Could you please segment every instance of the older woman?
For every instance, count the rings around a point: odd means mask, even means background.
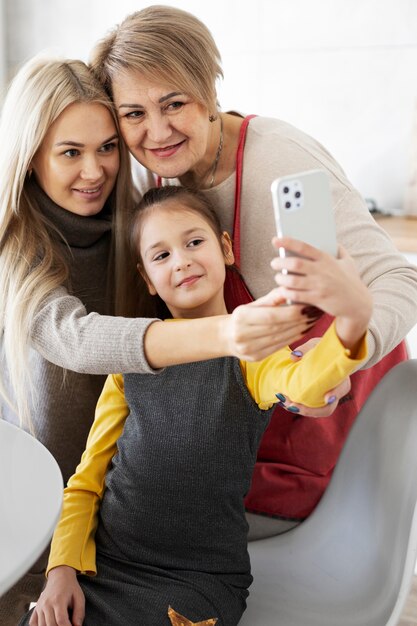
[[[242,278],[230,273],[226,294],[230,308],[267,292],[274,283],[274,276],[266,271],[271,259],[270,240],[275,228],[270,198],[270,184],[275,177],[320,167],[330,174],[338,238],[354,258],[364,281],[370,287],[374,300],[374,313],[368,334],[369,358],[364,369],[353,374],[351,393],[338,403],[339,392],[330,397],[328,409],[319,411],[291,404],[290,399],[283,397],[261,445],[251,490],[246,501],[253,537],[264,536],[285,530],[306,517],[318,502],[327,484],[349,429],[369,392],[390,367],[407,357],[402,339],[416,321],[417,272],[396,250],[387,235],[376,225],[363,200],[326,149],[309,136],[281,120],[219,112],[214,82],[222,75],[219,52],[207,28],[191,14],[171,7],[152,6],[129,16],[94,48],[91,67],[112,97],[116,107],[122,134],[131,153],[138,163],[135,174],[138,187],[142,193],[157,180],[161,184],[182,184],[202,190],[216,208],[224,229],[233,232],[235,254]],[[321,335],[330,322],[324,315],[309,336]],[[307,416],[322,417],[333,414],[332,420],[299,418],[301,414]],[[279,285],[283,279],[278,272],[275,278]]]

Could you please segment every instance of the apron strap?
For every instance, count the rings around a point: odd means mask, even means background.
[[[246,137],[246,133],[249,122],[256,115],[247,115],[244,119],[240,129],[238,146],[236,158],[236,175],[235,198],[234,213],[233,234],[232,238],[233,242],[233,249],[235,257],[235,264],[237,268],[240,268],[241,249],[240,242],[240,210],[243,170],[243,163],[244,149]]]

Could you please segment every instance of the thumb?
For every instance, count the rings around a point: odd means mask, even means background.
[[[305,342],[301,344],[294,350],[292,352],[290,356],[292,361],[296,361],[300,359],[305,354],[312,349],[319,343],[320,339],[319,337],[314,337]]]
[[[276,287],[270,291],[270,292],[250,303],[250,306],[277,306],[285,303],[286,299],[282,295],[282,291],[280,287]]]
[[[334,404],[335,408],[341,398],[348,394],[351,389],[351,382],[350,377],[345,378],[338,386],[331,390],[327,392],[324,398],[326,404]]]
[[[338,253],[337,258],[339,259],[350,258],[350,256],[346,249],[343,245],[339,244],[338,249]]]

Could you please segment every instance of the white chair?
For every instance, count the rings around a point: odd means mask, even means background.
[[[398,620],[408,594],[415,566],[417,545],[417,359],[400,364],[388,373],[371,395],[352,428],[327,490],[313,514],[298,527],[282,535],[249,544],[254,578],[246,611],[241,621],[240,626],[394,626]]]
[[[0,595],[6,592],[34,563],[46,547],[51,537],[60,513],[63,494],[63,482],[60,470],[55,460],[46,448],[34,438],[25,432],[0,419]]]

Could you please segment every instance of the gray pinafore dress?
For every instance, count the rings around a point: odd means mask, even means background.
[[[247,529],[243,499],[249,489],[259,441],[269,421],[270,411],[261,411],[250,395],[242,376],[239,361],[231,357],[171,367],[156,375],[124,375],[125,395],[130,411],[107,477],[96,537],[98,574],[94,577],[79,576],[86,599],[86,614],[84,626],[169,626],[168,606],[193,622],[217,618],[217,626],[233,626],[238,623],[245,608],[248,589],[252,581],[247,545]]]

